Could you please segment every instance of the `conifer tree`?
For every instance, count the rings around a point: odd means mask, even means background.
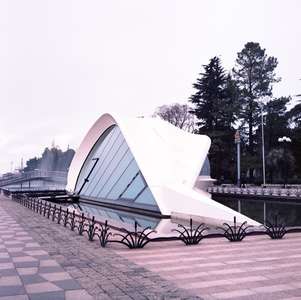
[[[241,51],[237,54],[236,65],[233,69],[234,78],[239,86],[241,94],[241,120],[244,125],[246,125],[247,135],[247,140],[248,144],[247,149],[250,162],[255,158],[255,130],[260,122],[260,102],[261,98],[272,95],[272,91],[273,83],[277,82],[281,79],[277,78],[274,72],[278,62],[275,57],[268,57],[264,49],[260,47],[259,43],[248,42]],[[253,168],[251,165],[249,169],[250,173],[250,180],[253,180]]]
[[[190,97],[190,101],[195,105],[191,112],[197,116],[197,133],[208,135],[211,139],[212,143],[209,154],[209,158],[211,163],[212,176],[218,179],[233,178],[234,168],[234,145],[233,141],[234,137],[234,130],[233,125],[236,121],[237,115],[239,92],[235,82],[230,75],[227,75],[218,57],[213,57],[208,64],[203,66],[204,70],[193,86],[197,91]]]
[[[220,105],[221,105],[224,95],[224,88],[226,80],[225,72],[222,66],[219,58],[215,56],[210,61],[208,65],[203,65],[204,72],[199,74],[201,76],[197,80],[193,87],[198,91],[190,97],[190,101],[194,104],[195,107],[192,111],[196,116],[198,120],[197,124],[198,126],[198,131],[202,133],[219,129],[223,122],[220,121],[223,119]]]

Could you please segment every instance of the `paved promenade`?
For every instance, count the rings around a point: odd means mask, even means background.
[[[92,243],[88,241],[86,237],[79,236],[75,233],[28,209],[4,197],[0,197],[0,300],[61,300],[123,299],[202,299],[176,286],[173,282],[165,280],[155,273],[117,254],[113,248],[102,249],[96,241]]]
[[[274,300],[279,299],[294,300],[301,299],[301,233],[296,234],[288,234],[281,240],[272,240],[266,236],[247,237],[242,242],[232,243],[223,238],[217,238],[204,240],[197,246],[185,246],[178,242],[168,242],[150,246],[136,252],[121,248],[117,253],[149,270],[158,274],[163,278],[172,282],[194,294],[200,295],[205,299],[258,300]]]
[[[149,244],[143,249],[131,250],[119,244],[109,244],[107,248],[100,248],[97,241],[88,243],[87,237],[81,237],[60,225],[10,200],[0,199],[0,300],[49,299],[186,299],[225,299],[246,300],[255,299],[274,300],[279,299],[294,300],[301,299],[301,234],[287,234],[283,240],[272,240],[266,236],[248,237],[241,243],[230,243],[225,238],[206,239],[196,246],[185,246],[180,241],[153,243]]]
[[[14,299],[18,300],[35,299],[64,299],[68,300],[77,299],[92,299],[92,297],[81,287],[79,283],[70,276],[46,251],[41,248],[40,244],[35,241],[24,228],[13,219],[1,205],[0,210],[0,299]]]

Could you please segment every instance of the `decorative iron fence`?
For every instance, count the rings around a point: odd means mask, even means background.
[[[252,226],[248,226],[246,222],[239,225],[236,221],[236,217],[234,217],[233,224],[229,224],[225,223],[221,226],[213,228],[205,227],[205,224],[194,224],[191,218],[188,227],[178,223],[178,229],[174,229],[173,232],[177,232],[178,236],[150,238],[155,231],[148,227],[139,230],[137,221],[135,223],[134,230],[130,231],[123,228],[118,228],[109,224],[107,220],[104,222],[96,221],[94,215],[91,219],[84,214],[76,214],[74,210],[70,211],[68,208],[64,209],[60,206],[54,205],[47,201],[21,194],[12,194],[11,199],[56,223],[60,224],[81,236],[86,236],[91,243],[97,238],[101,247],[105,247],[110,243],[117,243],[125,245],[130,249],[144,248],[147,244],[152,242],[175,241],[175,240],[182,241],[186,246],[199,244],[203,239],[217,237],[223,237],[227,239],[231,242],[239,242],[249,235],[266,235],[273,239],[282,239],[288,233],[301,232],[301,227],[288,229],[285,225],[279,222],[277,217],[271,222],[267,222],[267,225],[256,228]],[[213,232],[209,233],[212,228]]]

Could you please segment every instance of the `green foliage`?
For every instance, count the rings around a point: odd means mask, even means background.
[[[292,99],[289,97],[281,97],[269,101],[265,106],[265,113],[266,111],[264,132],[265,136],[265,144],[267,152],[274,148],[278,146],[278,138],[283,136],[287,136],[290,134],[287,113],[286,115],[287,106]]]
[[[301,178],[301,124],[292,129],[291,132],[290,137],[291,135],[292,142],[290,146],[292,153],[293,157],[294,157],[296,162],[295,165],[295,171],[297,175]]]
[[[266,158],[266,163],[268,167],[269,179],[272,184],[276,178],[279,183],[279,179],[283,178],[285,184],[286,183],[289,176],[291,176],[294,170],[295,162],[294,156],[292,154],[289,149],[281,148],[273,148],[268,154]]]
[[[261,109],[264,114],[264,132],[267,181],[287,181],[289,177],[296,181],[297,176],[301,176],[301,101],[287,112],[287,108],[291,101],[291,97],[272,98],[272,92],[273,84],[280,81],[275,72],[278,63],[277,58],[267,55],[265,49],[261,47],[259,43],[247,42],[241,51],[237,53],[235,65],[231,73],[227,73],[223,67],[220,58],[216,56],[210,59],[208,65],[203,65],[203,69],[193,86],[196,92],[188,99],[194,105],[190,112],[195,115],[196,119],[194,132],[207,135],[211,138],[212,144],[208,155],[211,166],[211,176],[216,179],[228,182],[234,182],[236,171],[236,148],[234,142],[234,135],[236,130],[240,130],[241,140],[241,176],[243,182],[252,182],[262,183],[262,144],[261,121]],[[292,143],[285,145],[278,143],[278,137],[287,136],[292,139]],[[266,98],[270,98],[267,103],[263,103]],[[253,182],[253,174],[256,178]]]
[[[248,133],[248,151],[250,155],[254,155],[254,148],[255,144],[254,139],[254,128],[260,123],[260,107],[258,102],[262,97],[271,95],[273,83],[277,82],[281,79],[276,78],[274,71],[277,66],[278,62],[275,57],[268,57],[264,50],[260,47],[259,43],[250,42],[245,44],[244,48],[237,54],[236,65],[233,69],[234,78],[239,86],[241,95],[241,105],[240,116],[242,124],[246,126]]]
[[[233,141],[235,131],[233,126],[237,119],[239,105],[239,91],[234,80],[224,70],[218,57],[213,57],[208,64],[203,66],[204,72],[200,73],[200,77],[193,86],[197,92],[191,96],[190,100],[194,105],[192,112],[197,118],[197,127],[196,132],[202,134],[206,134],[211,138],[212,142],[211,148],[209,154],[209,158],[211,162],[212,177],[224,180],[224,177],[233,178],[235,164],[234,163],[234,145]]]
[[[195,114],[198,120],[197,124],[199,128],[199,132],[209,132],[215,130],[223,130],[230,127],[235,120],[235,115],[233,115],[233,107],[237,91],[235,84],[230,75],[227,76],[225,70],[224,70],[218,57],[214,57],[210,60],[208,65],[203,65],[204,71],[197,80],[193,87],[198,91],[190,97],[190,101],[194,104],[193,114]],[[227,107],[227,109],[222,109],[223,107]]]

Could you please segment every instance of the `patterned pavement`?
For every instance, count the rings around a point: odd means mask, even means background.
[[[301,233],[296,234],[288,234],[281,240],[272,240],[266,236],[247,237],[244,241],[237,243],[230,243],[226,239],[220,238],[203,240],[199,245],[191,246],[185,246],[178,242],[167,242],[151,246],[135,252],[120,248],[117,253],[137,264],[142,266],[159,275],[163,278],[173,282],[178,286],[186,289],[193,294],[200,295],[205,299],[234,299],[247,300],[251,299],[274,300],[279,299],[294,300],[301,299]]]
[[[86,237],[81,236],[12,201],[0,198],[0,300],[51,299],[114,299],[127,300],[154,299],[222,299],[249,300],[254,299],[275,300],[279,299],[294,300],[301,299],[301,234],[288,234],[281,240],[272,240],[266,236],[247,237],[243,242],[231,243],[223,238],[205,239],[197,246],[185,246],[179,241],[148,244],[144,249],[130,250],[120,245],[111,244],[106,248],[100,248],[97,242],[88,242]]]
[[[106,248],[101,248],[98,241],[89,242],[86,236],[81,236],[17,203],[0,195],[0,300],[51,300],[61,299],[74,300],[107,300],[111,299],[118,300],[176,300],[180,299],[191,300],[198,300],[202,299],[185,289],[181,289],[171,281],[165,280],[157,274],[115,253],[120,247],[115,244]]]
[[[41,248],[41,247],[12,217],[8,215],[4,209],[0,207],[0,300],[18,300],[59,299],[57,300],[93,299],[86,291],[82,289],[79,283],[70,276],[55,260],[50,258],[49,254]]]

